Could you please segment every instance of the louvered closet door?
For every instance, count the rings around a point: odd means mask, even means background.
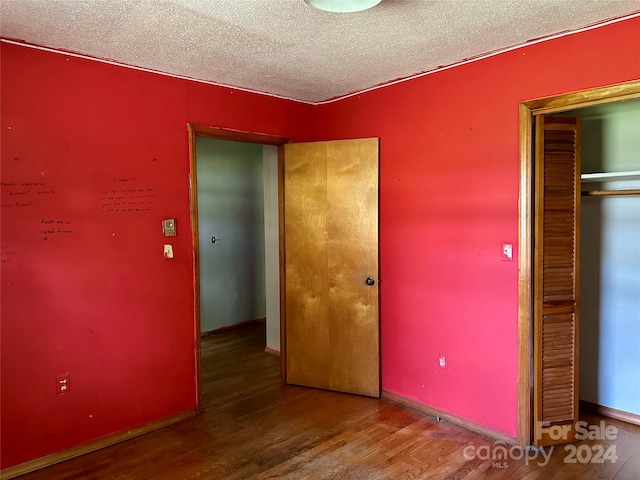
[[[580,164],[580,140],[579,119],[571,117],[547,116],[539,115],[536,121],[536,200],[535,205],[534,306],[534,442],[538,447],[574,441],[578,413],[578,315]]]

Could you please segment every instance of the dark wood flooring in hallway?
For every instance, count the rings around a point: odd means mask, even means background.
[[[24,476],[20,480],[69,480],[73,479],[146,480],[212,479],[217,480],[317,479],[328,480],[436,479],[457,480],[480,479],[597,479],[640,480],[640,427],[609,419],[604,420],[617,428],[616,440],[586,440],[576,444],[576,456],[561,446],[550,452],[530,452],[522,458],[523,451],[514,449],[505,460],[484,459],[499,451],[493,440],[388,401],[285,385],[279,376],[279,358],[264,352],[264,326],[253,326],[204,338],[202,342],[202,361],[203,413],[194,418]],[[585,462],[588,456],[592,461],[600,450],[612,452],[612,446],[618,459],[601,463]],[[603,417],[585,417],[589,423],[597,424]],[[564,463],[573,458],[576,463]]]

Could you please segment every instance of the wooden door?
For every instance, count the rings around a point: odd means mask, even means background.
[[[534,269],[534,442],[538,447],[574,441],[578,416],[578,343],[579,249],[580,175],[580,140],[579,119],[572,117],[549,116],[539,115],[536,122],[536,183]]]
[[[287,383],[378,397],[380,393],[379,352],[378,225],[378,138],[368,139],[292,144],[285,145],[284,164],[284,193],[285,321],[286,337],[285,374]]]

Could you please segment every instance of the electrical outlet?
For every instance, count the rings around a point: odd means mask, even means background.
[[[66,373],[61,375],[56,376],[56,394],[61,395],[70,392],[70,373]]]
[[[501,243],[501,260],[504,261],[513,261],[513,244],[509,243],[503,243],[505,242]]]
[[[438,363],[439,367],[445,370],[448,370],[448,357],[443,353],[438,352]]]

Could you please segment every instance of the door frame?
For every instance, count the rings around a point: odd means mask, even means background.
[[[520,170],[519,185],[518,247],[518,420],[517,444],[523,448],[532,445],[533,369],[533,260],[534,249],[533,240],[536,219],[533,208],[535,187],[534,182],[535,175],[533,126],[537,115],[549,114],[584,107],[631,99],[640,98],[640,79],[627,82],[524,102],[519,105]]]
[[[291,142],[291,138],[266,134],[241,131],[218,127],[211,127],[188,122],[187,127],[189,150],[189,176],[190,198],[191,236],[192,249],[194,301],[194,349],[195,359],[196,405],[195,409],[199,414],[202,410],[201,365],[200,304],[199,231],[198,222],[198,207],[196,137],[202,137],[214,139],[266,145],[278,146],[278,205],[279,251],[280,329],[280,340],[281,375],[285,375],[285,345],[286,339],[284,333],[285,322],[283,305],[284,285],[284,233],[283,200],[284,144]]]

